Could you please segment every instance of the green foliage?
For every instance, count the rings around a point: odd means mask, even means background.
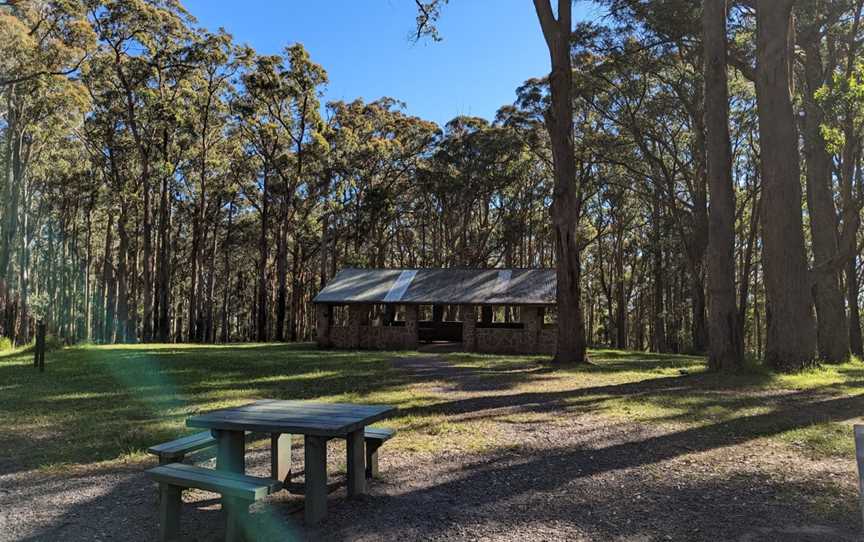
[[[843,73],[833,73],[830,81],[817,90],[814,94],[814,98],[821,107],[828,113],[826,117],[827,121],[821,128],[829,152],[837,154],[841,153],[846,141],[847,134],[853,134],[859,132],[864,125],[864,64],[858,62],[848,76]]]

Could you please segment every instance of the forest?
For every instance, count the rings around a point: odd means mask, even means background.
[[[666,353],[708,353],[713,369],[735,369],[752,360],[785,372],[864,355],[860,322],[864,111],[863,0],[682,0],[596,0],[603,18],[571,25],[569,2],[534,1],[552,60],[552,73],[526,80],[492,120],[460,115],[442,126],[412,115],[399,97],[320,103],[329,76],[300,43],[288,43],[280,55],[261,55],[223,30],[203,29],[178,0],[0,0],[0,335],[13,345],[30,343],[38,319],[63,343],[307,341],[315,334],[311,299],[337,270],[347,267],[559,267],[559,328],[585,345]],[[448,39],[434,27],[446,1],[418,2],[417,20],[404,23],[417,40]]]

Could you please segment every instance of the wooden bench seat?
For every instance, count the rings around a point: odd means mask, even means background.
[[[187,454],[216,445],[216,439],[212,436],[210,431],[204,431],[195,434],[183,437],[164,443],[152,446],[147,450],[150,454],[158,456],[160,465],[177,462],[182,462]]]
[[[172,441],[152,446],[147,451],[151,454],[158,456],[160,465],[182,462],[187,454],[214,446],[216,441],[209,431],[203,431],[195,434],[179,438]],[[396,429],[367,427],[364,432],[366,463],[366,478],[373,478],[378,476],[378,449],[385,442],[393,437],[396,433]],[[283,458],[290,466],[290,435],[284,435],[282,441],[285,441],[283,454],[288,456]],[[291,466],[280,469],[274,462],[273,469],[273,478],[280,479],[287,474]],[[252,434],[252,438],[263,436]],[[274,442],[272,446],[276,448],[278,443]]]
[[[155,467],[147,471],[148,475],[160,485],[160,539],[164,541],[175,540],[179,533],[179,526],[183,489],[194,488],[222,494],[227,514],[226,541],[240,540],[243,536],[244,526],[248,525],[248,508],[250,504],[282,488],[282,483],[275,479],[253,477],[239,474],[209,469],[178,463],[171,463]]]
[[[366,478],[374,478],[378,476],[378,448],[385,442],[393,437],[396,433],[396,429],[367,427],[364,432],[366,460]]]
[[[152,446],[146,450],[149,453],[159,457],[160,464],[164,464],[176,462],[182,462],[187,454],[208,448],[216,445],[216,439],[212,435],[210,431],[203,431],[164,443]],[[247,433],[247,441],[254,441],[270,437],[268,435],[257,433]]]

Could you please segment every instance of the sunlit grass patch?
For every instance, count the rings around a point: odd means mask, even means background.
[[[392,440],[394,446],[404,450],[433,453],[442,451],[455,452],[474,452],[486,450],[496,446],[498,433],[494,423],[490,421],[471,421],[465,422],[453,420],[443,415],[420,415],[400,418],[396,426],[400,431],[396,438]]]
[[[522,393],[544,393],[562,405],[555,411],[560,414],[596,412],[630,422],[673,424],[677,426],[743,434],[742,438],[768,437],[779,443],[792,446],[815,458],[843,456],[850,457],[854,450],[850,424],[827,421],[814,412],[809,419],[806,405],[795,412],[805,425],[791,430],[783,429],[789,424],[783,412],[802,394],[813,401],[852,398],[864,394],[864,364],[854,359],[840,365],[827,365],[797,374],[775,374],[759,366],[749,366],[737,374],[708,373],[704,358],[686,355],[669,355],[609,350],[589,351],[592,365],[563,366],[550,371],[538,370],[548,366],[548,359],[528,356],[451,355],[460,365],[487,370],[474,374],[475,378],[494,378],[521,370],[525,376],[511,386],[512,391]],[[832,412],[833,416],[854,419],[864,414],[860,412]]]
[[[423,452],[470,451],[504,448],[512,442],[501,435],[522,425],[564,423],[587,412],[633,423],[664,424],[740,434],[742,438],[767,437],[814,457],[849,456],[852,452],[851,422],[863,412],[830,411],[830,416],[808,415],[807,406],[795,412],[803,422],[789,425],[782,411],[801,394],[831,402],[864,394],[864,365],[857,361],[815,369],[796,375],[776,375],[757,368],[732,375],[707,374],[703,357],[602,350],[590,351],[592,365],[553,367],[546,356],[517,356],[450,354],[445,359],[457,368],[452,376],[445,372],[434,380],[419,378],[391,363],[394,357],[421,355],[413,352],[322,351],[309,344],[171,345],[85,345],[48,354],[46,373],[34,372],[30,353],[0,354],[0,422],[5,429],[0,454],[24,468],[140,460],[148,446],[194,432],[184,424],[188,415],[238,405],[262,398],[291,399],[392,405],[399,410],[382,424],[400,431],[389,448]]]
[[[778,436],[788,444],[798,449],[804,454],[814,458],[841,457],[854,457],[855,449],[853,429],[850,424],[831,422],[820,422],[782,433]]]
[[[370,391],[397,385],[398,372],[391,370],[392,352],[322,352],[310,345],[85,345],[51,353],[46,357],[46,373],[33,371],[29,354],[23,352],[0,357],[0,381],[5,391],[0,396],[0,421],[6,429],[0,455],[26,467],[57,464],[89,463],[137,455],[151,445],[193,432],[185,426],[185,418],[197,412],[237,405],[261,398],[333,400],[340,398],[369,403]]]

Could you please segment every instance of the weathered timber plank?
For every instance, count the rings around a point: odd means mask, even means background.
[[[209,431],[204,431],[176,439],[172,441],[151,446],[147,451],[152,454],[157,455],[187,454],[201,449],[209,447],[215,444],[215,440]]]
[[[187,488],[195,488],[218,493],[251,501],[257,500],[282,488],[281,482],[275,480],[217,471],[185,464],[173,463],[152,468],[147,472],[154,480],[164,485]]]
[[[304,519],[307,524],[312,525],[317,524],[326,516],[327,502],[327,440],[318,436],[306,435],[304,439],[304,468],[305,474],[304,501]]]
[[[180,530],[180,517],[182,505],[182,489],[176,486],[167,484],[160,484],[159,515],[160,540],[163,542],[174,541],[178,539]]]
[[[193,417],[198,419],[221,418],[249,418],[283,420],[292,420],[303,423],[316,423],[325,422],[330,423],[359,421],[379,416],[377,415],[361,415],[332,414],[312,412],[306,412],[298,409],[296,410],[251,411],[231,410],[215,411],[197,416]]]
[[[245,435],[244,431],[220,430],[213,432],[217,442],[217,469],[219,470],[243,474],[245,471]]]
[[[286,483],[290,482],[291,470],[292,434],[271,434],[271,477]]]
[[[366,427],[364,433],[364,437],[367,439],[373,439],[382,441],[386,441],[393,437],[396,433],[396,430],[391,428],[382,428]]]
[[[364,440],[364,431],[361,429],[347,434],[347,474],[348,478],[347,491],[349,497],[355,497],[364,494],[366,490],[365,461],[364,452],[365,441]]]

